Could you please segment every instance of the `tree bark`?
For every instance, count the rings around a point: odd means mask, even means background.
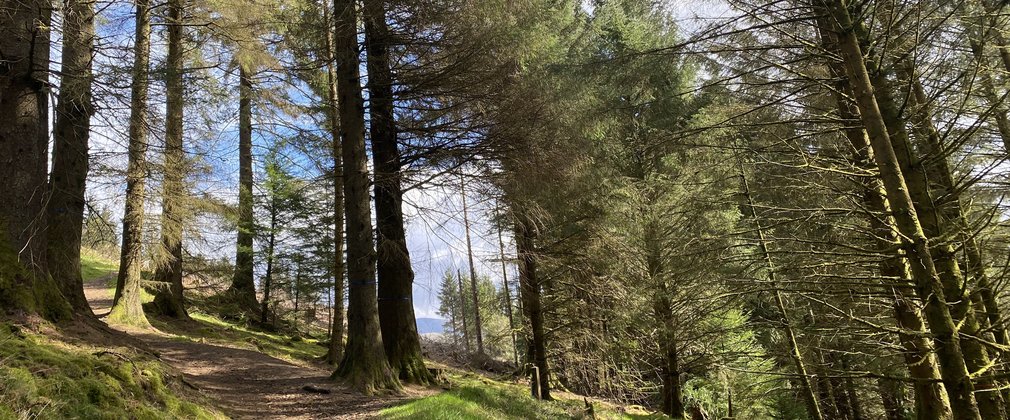
[[[879,265],[880,276],[890,283],[894,302],[893,306],[896,323],[905,333],[899,334],[898,340],[904,350],[903,355],[909,375],[916,380],[914,387],[918,418],[923,419],[951,418],[952,414],[945,387],[938,381],[941,377],[930,343],[926,337],[922,318],[912,297],[905,294],[904,287],[910,280],[908,263],[898,252],[889,250],[900,241],[885,196],[884,186],[878,177],[866,176],[862,178],[864,207],[872,213],[866,217],[876,242],[876,246],[884,256]],[[853,151],[853,165],[871,172],[874,160],[872,151],[865,131],[859,124],[859,109],[844,96],[853,93],[844,71],[829,62],[828,69],[834,79],[835,97],[839,116],[843,121],[850,122],[843,131]],[[820,19],[822,43],[829,52],[838,52],[837,35],[828,29],[831,24],[825,18]]]
[[[63,42],[61,75],[53,140],[52,169],[50,175],[50,195],[47,208],[48,226],[48,244],[47,255],[49,272],[76,313],[88,316],[94,316],[84,294],[80,262],[80,253],[88,164],[88,149],[90,126],[90,118],[94,111],[92,100],[92,57],[94,46],[94,3],[88,0],[68,0],[65,4],[63,20]]]
[[[955,418],[964,419],[981,419],[973,393],[974,389],[968,372],[954,320],[948,307],[944,289],[934,265],[930,246],[921,226],[880,109],[877,103],[859,42],[856,37],[851,17],[843,0],[831,1],[828,7],[837,25],[842,62],[853,89],[855,100],[868,136],[896,223],[903,237],[917,291],[925,303],[927,320],[937,346],[939,361]]]
[[[414,277],[407,245],[402,211],[401,166],[394,112],[393,81],[389,60],[390,36],[386,21],[384,0],[364,0],[365,41],[367,62],[371,140],[375,182],[376,221],[378,233],[376,253],[377,261],[379,318],[385,352],[391,367],[403,382],[426,384],[433,382],[434,378],[425,366],[413,308],[412,289]]]
[[[460,308],[463,331],[463,339],[465,346],[466,353],[471,353],[471,349],[469,335],[469,329],[467,325],[466,295],[460,270],[457,268],[457,279],[459,294],[459,308]]]
[[[120,261],[114,304],[109,317],[123,323],[146,326],[148,323],[142,307],[141,294],[142,290],[141,265],[141,257],[145,211],[144,207],[147,170],[148,133],[147,129],[150,46],[150,34],[151,30],[149,0],[136,0],[135,36],[133,72],[133,83],[131,89],[131,110],[129,126],[128,164],[126,178],[127,182]]]
[[[185,154],[183,147],[183,115],[184,111],[183,84],[183,56],[182,33],[184,25],[183,18],[183,0],[168,0],[167,26],[168,30],[168,48],[166,64],[166,118],[161,230],[162,260],[155,273],[155,281],[160,283],[155,295],[154,307],[162,314],[175,318],[185,319],[189,317],[184,304],[182,277],[182,267],[183,251],[182,245],[183,203],[185,193],[184,176]]]
[[[927,194],[922,194],[922,200],[932,200],[935,204],[937,222],[933,232],[936,238],[952,237],[957,239],[966,256],[967,273],[948,279],[957,286],[948,286],[952,293],[958,293],[955,301],[951,301],[953,317],[963,317],[964,323],[961,329],[969,337],[985,337],[1005,346],[1007,342],[1006,330],[1001,327],[998,306],[983,263],[981,251],[962,209],[959,190],[956,185],[940,137],[932,121],[932,113],[924,89],[916,76],[911,63],[906,60],[898,64],[898,71],[911,90],[909,97],[912,125],[916,134],[916,148],[921,156],[913,164],[920,165],[926,178]],[[1004,393],[991,390],[1004,388],[1004,384],[984,378],[992,375],[985,374],[978,381],[979,387],[988,391],[975,391],[982,416],[1005,415]],[[975,338],[964,341],[964,346],[969,369],[974,372],[991,368],[987,349]],[[940,245],[950,248],[947,264],[956,267],[958,263],[953,244],[946,242]],[[996,329],[991,329],[990,320],[996,320]],[[964,278],[970,275],[971,283]],[[952,273],[962,273],[958,269]],[[975,290],[968,292],[973,285]],[[941,197],[942,201],[932,198]],[[925,229],[927,235],[932,233]]]
[[[328,364],[335,365],[342,359],[344,348],[345,327],[344,322],[345,318],[344,303],[345,294],[344,233],[344,203],[342,167],[342,152],[340,132],[340,122],[337,81],[335,71],[335,61],[332,31],[326,31],[325,42],[327,61],[326,69],[327,73],[327,103],[328,127],[332,142],[333,174],[334,257],[333,266],[333,315],[331,323],[330,341],[325,359]],[[332,28],[334,24],[330,15],[328,8],[324,8],[324,17],[327,27]]]
[[[253,257],[254,237],[253,190],[252,127],[252,81],[247,66],[239,61],[239,179],[238,230],[236,241],[235,271],[229,291],[241,306],[252,309],[257,306],[253,271],[254,265]]]
[[[518,368],[519,362],[513,312],[513,305],[506,264],[505,259],[505,252],[501,226],[499,223],[498,230],[498,235],[500,250],[500,256],[502,271],[502,281],[504,293],[506,312],[507,317],[508,317],[511,341],[511,345],[514,362]]]
[[[662,296],[656,301],[655,310],[664,330],[663,341],[660,345],[663,349],[662,380],[661,400],[663,413],[674,419],[685,419],[685,406],[683,396],[683,385],[681,379],[682,372],[680,365],[675,331],[676,327],[670,301],[665,290],[656,294]]]
[[[347,230],[347,266],[349,290],[348,321],[348,337],[344,356],[333,376],[342,378],[354,387],[366,393],[390,389],[399,389],[400,385],[386,358],[379,324],[375,271],[376,257],[371,220],[368,171],[364,135],[364,110],[360,84],[357,36],[357,16],[354,0],[335,0],[334,40],[342,149],[346,224]]]
[[[848,400],[852,420],[861,420],[865,419],[861,401],[859,397],[855,383],[855,379],[850,376],[844,377],[844,386],[847,400]],[[843,355],[841,356],[842,372],[851,372],[847,356]]]
[[[269,304],[272,290],[273,266],[275,255],[275,246],[279,208],[279,204],[276,196],[277,192],[272,190],[270,208],[270,227],[267,244],[266,269],[263,282],[263,296],[260,309],[261,313],[261,323],[266,324],[269,318]]]
[[[466,196],[465,184],[461,175],[461,194],[463,209],[464,221],[470,277],[473,312],[475,327],[474,327],[478,355],[485,355],[482,334],[482,324],[480,310],[479,293],[477,283],[475,265],[473,255],[470,231],[470,226]]]
[[[541,287],[537,273],[537,260],[535,244],[536,236],[535,228],[532,221],[523,218],[517,221],[516,230],[517,250],[519,254],[520,266],[520,284],[521,298],[524,302],[524,311],[529,321],[532,338],[530,342],[531,358],[536,368],[540,386],[540,399],[551,400],[550,391],[550,373],[548,369],[546,350],[546,335],[543,316],[541,298]]]
[[[45,204],[47,188],[48,116],[48,74],[51,4],[43,0],[8,1],[0,18],[0,88],[0,190],[4,191],[4,198],[0,202],[0,306],[7,312],[36,313],[50,320],[61,320],[69,317],[72,310],[46,270]]]

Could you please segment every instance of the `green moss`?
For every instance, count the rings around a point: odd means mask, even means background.
[[[555,401],[538,401],[531,398],[527,388],[522,385],[491,380],[472,374],[450,374],[449,378],[453,385],[451,390],[386,409],[381,411],[382,418],[392,419],[424,419],[433,418],[458,420],[479,419],[546,419],[583,418],[586,414],[583,400],[571,400],[560,398]],[[602,419],[665,418],[661,416],[653,417],[640,417],[617,412],[597,403],[594,407],[596,417]]]
[[[112,275],[118,272],[119,262],[96,251],[86,248],[82,248],[81,253],[81,272],[83,280],[87,282],[101,277],[110,276],[109,286],[115,287],[116,278]]]
[[[24,279],[29,278],[29,275],[17,259],[16,253],[9,248],[4,233],[0,230],[0,299],[1,307],[16,308],[30,311],[34,309],[31,304],[31,296],[28,289],[17,284]]]
[[[55,321],[67,320],[71,317],[72,311],[70,306],[59,291],[57,285],[48,275],[38,276],[23,267],[18,260],[16,252],[10,248],[4,234],[0,231],[0,307],[22,310],[31,313],[36,313],[48,320]]]
[[[148,419],[202,418],[206,419],[225,418],[221,413],[188,400],[177,381],[168,376],[167,367],[159,362],[146,359],[127,350],[121,355],[94,355],[94,349],[70,346],[31,334],[23,336],[12,334],[10,325],[0,323],[0,419],[21,418],[59,419],[63,418],[118,419],[129,418]]]

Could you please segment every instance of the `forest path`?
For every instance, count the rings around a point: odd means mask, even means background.
[[[166,333],[155,329],[133,329],[117,326],[113,328],[134,336],[159,354],[161,359],[184,374],[187,381],[213,400],[232,418],[280,419],[376,418],[381,409],[431,392],[423,389],[408,389],[407,395],[377,396],[365,396],[329,379],[330,369],[326,365],[305,363],[297,364],[270,356],[258,351],[196,341],[188,337]],[[107,315],[112,299],[107,276],[86,283],[86,294],[96,314]],[[303,391],[304,386],[311,386],[331,391],[327,394]],[[180,325],[181,329],[203,327],[191,320],[192,325]]]
[[[113,301],[114,291],[110,284],[116,279],[117,273],[114,272],[88,281],[84,283],[85,295],[95,315],[101,318],[105,316],[110,312]]]

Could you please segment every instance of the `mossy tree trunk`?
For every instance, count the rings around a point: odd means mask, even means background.
[[[1001,328],[993,329],[987,314],[989,309],[983,296],[989,295],[991,308],[996,313],[997,327],[1001,324],[998,307],[984,265],[980,248],[964,213],[960,197],[960,189],[955,182],[940,135],[933,123],[929,101],[910,61],[905,60],[897,64],[899,76],[910,88],[909,103],[915,143],[914,148],[920,155],[919,160],[908,165],[920,166],[925,177],[926,193],[920,193],[920,199],[936,203],[926,208],[935,210],[937,222],[928,230],[923,226],[927,234],[950,241],[955,240],[964,251],[966,271],[961,271],[954,243],[940,244],[951,250],[943,254],[949,261],[937,261],[956,268],[952,274],[960,273],[959,277],[952,277],[946,281],[957,286],[949,288],[948,296],[957,296],[952,303],[952,315],[963,320],[962,332],[973,337],[981,337],[999,344],[1006,344],[1005,331]],[[1004,392],[989,391],[975,392],[983,416],[1005,416]],[[966,340],[964,345],[969,370],[976,371],[990,368],[989,350],[976,340]],[[979,388],[988,390],[1005,388],[1005,384],[992,380],[990,375],[983,375],[977,380]]]
[[[409,383],[428,384],[434,379],[425,366],[413,309],[412,290],[414,277],[406,241],[402,209],[401,166],[394,112],[393,82],[389,62],[390,37],[383,0],[366,0],[364,4],[365,44],[367,59],[368,85],[371,122],[370,127],[375,183],[376,224],[378,232],[376,253],[377,263],[379,318],[385,352],[392,369],[398,373],[399,379]]]
[[[888,81],[881,75],[874,75],[875,95],[889,133],[899,167],[902,172],[924,235],[930,239],[930,248],[934,266],[942,286],[951,317],[958,326],[959,333],[975,337],[981,335],[977,316],[971,306],[970,295],[954,244],[944,236],[954,233],[950,229],[952,221],[943,217],[954,203],[943,203],[936,199],[930,191],[930,182],[941,176],[930,168],[923,165],[924,161],[916,157],[900,114],[900,104],[893,98]],[[987,350],[978,340],[959,340],[963,358],[970,373],[988,368],[990,360]],[[1002,418],[1003,404],[1001,395],[997,392],[974,392],[980,413],[983,418]],[[987,382],[980,382],[981,389],[992,389]]]
[[[532,360],[533,364],[537,367],[536,372],[540,385],[540,399],[548,400],[552,399],[550,393],[550,375],[546,352],[546,333],[542,305],[541,287],[537,273],[536,234],[534,222],[526,218],[522,218],[516,222],[516,238],[520,264],[520,294],[523,305],[523,309],[528,321],[530,329],[528,360]]]
[[[254,233],[253,194],[252,122],[252,79],[246,64],[239,62],[239,173],[238,232],[236,242],[235,270],[229,292],[242,307],[252,309],[257,307],[255,286],[253,272],[254,265],[253,258]]]
[[[45,219],[44,214],[47,188],[48,134],[48,67],[50,43],[49,26],[52,6],[45,0],[7,1],[0,16],[0,87],[0,188],[5,194],[0,203],[0,308],[9,313],[36,313],[52,321],[70,317],[71,309],[47,271]]]
[[[399,389],[401,385],[386,359],[379,323],[375,267],[376,261],[370,208],[369,183],[365,142],[364,112],[359,70],[357,34],[357,14],[354,0],[336,0],[334,6],[334,41],[342,149],[347,243],[347,266],[349,290],[348,301],[348,337],[343,359],[332,376],[342,378],[355,388],[367,393]]]
[[[120,264],[113,307],[110,313],[110,318],[123,323],[142,326],[146,326],[148,322],[142,308],[141,295],[142,288],[141,267],[141,255],[143,235],[145,193],[147,170],[146,154],[148,147],[147,119],[148,111],[147,99],[149,83],[150,17],[149,0],[136,0],[135,35],[133,73],[131,92],[131,110],[129,126],[128,162],[126,178],[127,182]]]
[[[955,321],[948,306],[944,288],[933,261],[932,249],[920,223],[886,126],[871,83],[863,53],[856,35],[852,19],[844,1],[836,0],[828,4],[827,9],[836,25],[832,30],[839,34],[839,49],[845,73],[850,81],[860,116],[867,133],[878,169],[898,228],[903,238],[913,277],[917,285],[917,291],[925,304],[925,314],[936,344],[939,362],[955,418],[964,419],[980,419],[979,409],[974,397],[974,389],[963,355]]]
[[[160,313],[175,318],[189,318],[184,303],[182,278],[183,274],[183,251],[182,242],[183,204],[185,192],[184,178],[185,154],[183,147],[183,115],[184,111],[183,84],[183,0],[169,0],[166,23],[168,27],[168,48],[166,64],[166,122],[164,156],[164,172],[162,204],[161,237],[163,258],[156,271],[155,278],[160,284],[155,296],[154,306]]]
[[[89,316],[93,315],[84,293],[80,262],[80,253],[88,162],[88,149],[90,126],[90,118],[94,111],[92,103],[92,58],[94,46],[94,3],[88,0],[67,0],[65,4],[63,16],[63,47],[61,56],[60,88],[55,112],[56,118],[53,139],[52,169],[50,175],[50,195],[47,207],[48,228],[47,232],[48,244],[47,254],[49,272],[76,313]]]
[[[913,383],[918,419],[949,419],[952,415],[949,399],[941,378],[939,368],[927,337],[922,317],[915,305],[919,303],[906,292],[904,285],[911,281],[908,263],[899,253],[889,250],[900,241],[885,195],[884,186],[878,177],[864,176],[861,180],[863,190],[862,199],[864,207],[870,212],[866,218],[875,239],[875,245],[885,257],[879,264],[880,275],[884,282],[889,282],[894,301],[893,306],[896,323],[901,330],[898,340],[902,347],[905,364],[910,376],[917,380]],[[866,133],[859,123],[859,110],[846,96],[852,92],[847,75],[833,63],[829,63],[828,69],[834,79],[834,94],[839,117],[847,123],[843,133],[852,148],[854,165],[869,172],[873,169],[874,158]],[[837,34],[828,30],[830,24],[823,16],[819,21],[822,43],[827,51],[834,53],[838,51]]]

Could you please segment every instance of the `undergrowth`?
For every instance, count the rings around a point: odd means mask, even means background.
[[[203,308],[190,307],[190,316],[193,322],[183,323],[152,318],[151,322],[157,329],[176,335],[179,340],[197,341],[259,351],[268,355],[292,362],[307,362],[318,361],[326,354],[325,342],[312,338],[258,330],[238,323],[234,323],[203,311]]]
[[[575,395],[558,395],[554,401],[540,401],[532,399],[526,386],[515,383],[492,380],[474,373],[462,372],[455,372],[445,374],[452,385],[450,390],[434,395],[382,410],[381,414],[384,419],[426,419],[435,418],[447,420],[510,419],[572,419],[591,418],[584,401]],[[593,402],[593,415],[598,419],[662,419],[666,416],[649,414],[644,411],[624,411],[610,404]]]
[[[29,332],[10,324],[0,322],[0,420],[33,418],[52,419],[76,418],[81,419],[211,419],[226,418],[223,414],[207,408],[207,403],[195,396],[189,397],[182,381],[170,372],[168,366],[125,349],[100,352],[98,348],[72,345]]]

